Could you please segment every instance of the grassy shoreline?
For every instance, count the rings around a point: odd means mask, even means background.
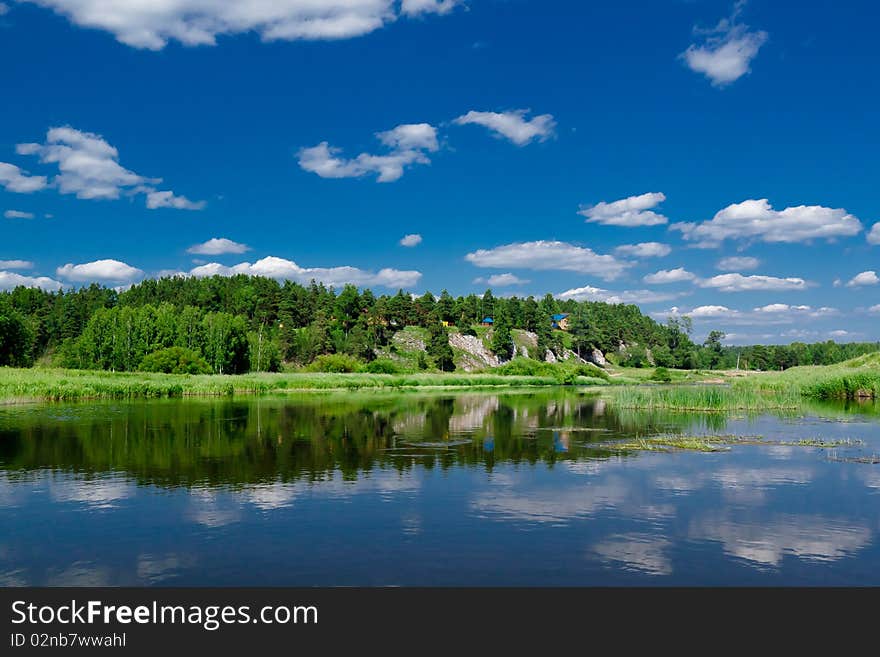
[[[619,407],[628,409],[720,412],[792,410],[809,400],[875,400],[880,398],[880,356],[878,352],[833,366],[796,368],[776,373],[673,372],[673,384],[651,383],[646,370],[628,371],[615,368],[610,377],[575,376],[571,372],[564,378],[539,372],[529,375],[517,372],[380,374],[364,373],[258,373],[239,375],[182,375],[84,370],[0,368],[0,404],[42,401],[69,401],[99,399],[135,399],[245,395],[288,394],[316,391],[442,389],[500,389],[559,386],[563,384],[594,388]]]
[[[0,368],[0,403],[43,401],[69,401],[99,399],[128,399],[277,394],[314,391],[373,389],[379,390],[449,388],[487,388],[546,387],[559,385],[558,378],[545,376],[507,376],[488,374],[465,374],[425,373],[404,375],[356,373],[347,374],[311,373],[264,373],[240,375],[179,375],[131,372],[110,372],[81,370]],[[608,385],[604,380],[588,377],[577,377],[575,384],[586,386]]]

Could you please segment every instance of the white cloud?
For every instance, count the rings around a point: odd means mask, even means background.
[[[376,133],[376,137],[385,145],[397,151],[414,150],[426,150],[433,153],[440,149],[436,128],[426,123],[418,124],[402,124],[388,131]]]
[[[545,141],[555,134],[556,122],[551,114],[537,115],[528,121],[525,117],[531,111],[527,109],[518,109],[499,113],[495,112],[470,111],[454,120],[455,124],[460,125],[477,124],[485,127],[497,135],[505,138],[519,146],[524,146],[534,140]]]
[[[56,273],[59,277],[76,282],[96,282],[119,283],[129,283],[142,277],[144,272],[125,263],[114,259],[105,259],[87,263],[74,265],[70,263],[56,269]]]
[[[435,14],[446,14],[462,3],[462,0],[402,0],[401,5],[401,13],[406,15]]]
[[[490,276],[486,279],[482,278],[475,279],[473,283],[486,283],[490,286],[495,287],[499,287],[520,285],[524,285],[531,282],[528,280],[522,279],[511,273],[505,273]]]
[[[723,87],[735,81],[750,72],[750,64],[769,37],[765,31],[750,30],[749,26],[737,22],[745,2],[737,2],[733,14],[730,18],[721,20],[716,27],[708,30],[695,29],[695,33],[707,37],[702,44],[691,44],[681,57],[692,71],[703,74],[717,87]]]
[[[403,175],[405,168],[414,164],[430,164],[430,160],[424,151],[435,152],[439,149],[436,128],[428,124],[401,124],[390,131],[376,133],[376,137],[385,145],[390,148],[390,153],[383,155],[375,155],[363,153],[352,159],[340,158],[341,149],[331,146],[325,141],[313,147],[301,149],[298,154],[298,163],[303,170],[314,173],[323,178],[356,178],[371,174],[378,174],[377,182],[392,182],[398,180]]]
[[[639,258],[658,257],[664,257],[670,254],[672,250],[669,245],[656,242],[645,242],[636,244],[622,245],[615,248],[615,253],[622,256],[630,256]]]
[[[14,165],[0,161],[0,183],[7,191],[19,193],[30,193],[44,189],[48,184],[48,179],[44,176],[30,175]]]
[[[661,270],[643,277],[644,282],[651,284],[665,284],[696,280],[697,276],[681,267],[671,270]]]
[[[875,245],[880,245],[880,223],[876,223],[868,234],[867,239],[868,243]]]
[[[663,193],[648,193],[611,202],[601,202],[595,205],[582,208],[578,214],[586,217],[588,223],[597,223],[625,227],[652,226],[668,224],[668,218],[651,210],[667,199]]]
[[[62,283],[47,277],[35,277],[25,276],[15,273],[4,271],[0,271],[0,290],[10,290],[20,286],[35,288],[41,288],[48,291],[56,291],[62,288]]]
[[[153,191],[147,193],[147,198],[146,205],[148,209],[154,209],[166,207],[168,208],[188,210],[201,210],[206,206],[206,201],[193,202],[183,196],[176,195],[171,191]]]
[[[21,260],[0,260],[0,269],[32,269],[34,266],[33,262]]]
[[[9,6],[4,3],[0,2],[0,16],[7,14],[9,10]]]
[[[744,256],[742,257],[734,256],[721,259],[717,264],[716,269],[723,271],[753,270],[760,266],[760,260],[754,257]]]
[[[573,271],[580,273],[597,275],[605,280],[613,280],[623,273],[629,264],[618,260],[610,255],[600,255],[590,249],[559,241],[534,241],[508,244],[491,249],[481,249],[465,256],[466,260],[479,267],[490,268],[521,268],[535,270]]]
[[[278,280],[290,280],[302,283],[309,283],[312,279],[328,285],[339,286],[350,283],[359,286],[381,286],[391,288],[409,288],[415,286],[423,275],[417,271],[407,271],[385,268],[377,272],[371,272],[348,266],[328,268],[303,268],[293,261],[271,256],[252,263],[244,262],[230,267],[215,263],[209,263],[192,269],[189,274],[199,277],[204,277],[217,275],[228,276],[243,274],[266,277]]]
[[[408,247],[414,247],[422,243],[423,239],[420,234],[407,234],[399,242],[401,246]]]
[[[400,14],[410,16],[447,13],[458,4],[457,0],[403,0],[399,14],[397,0],[242,0],[173,0],[162,2],[145,2],[141,0],[24,0],[53,10],[79,26],[104,30],[113,34],[118,41],[136,48],[160,50],[170,41],[175,40],[187,46],[215,45],[218,36],[256,32],[263,41],[288,40],[330,40],[352,38],[370,33],[396,20]]]
[[[4,212],[4,217],[10,219],[14,219],[18,218],[25,219],[34,219],[34,214],[29,212],[25,212],[16,210],[8,210]]]
[[[869,271],[861,272],[852,279],[846,284],[849,287],[867,286],[880,284],[880,277],[878,277],[875,271],[871,270]]]
[[[804,242],[816,239],[832,240],[836,238],[856,235],[863,229],[860,220],[842,209],[835,209],[818,206],[805,206],[789,207],[781,211],[774,210],[766,198],[731,205],[717,213],[712,220],[699,223],[678,223],[670,225],[670,229],[682,232],[684,239],[696,241],[705,246],[715,246],[727,239],[749,239],[774,243],[789,243]]]
[[[161,178],[147,178],[120,166],[118,150],[99,135],[80,131],[70,127],[56,127],[48,130],[45,144],[30,143],[18,144],[17,149],[18,154],[39,156],[41,163],[57,164],[59,172],[52,181],[62,194],[74,194],[81,199],[118,199],[122,193],[131,194],[146,194],[146,204],[149,209],[168,207],[179,209],[202,209],[205,202],[193,202],[181,196],[176,196],[170,191],[159,191],[152,186],[161,183]]]
[[[872,314],[880,314],[880,304],[872,306],[868,310],[868,312]]]
[[[187,253],[203,255],[240,254],[249,251],[251,248],[244,244],[235,242],[226,238],[212,238],[201,244],[194,245],[187,250]]]
[[[712,277],[708,279],[697,279],[697,285],[703,288],[717,289],[722,292],[766,291],[805,290],[811,285],[802,278],[781,278],[758,275],[745,276],[738,273],[729,273]]]
[[[619,291],[620,292],[611,291],[591,286],[587,286],[579,288],[571,289],[556,295],[559,300],[592,301],[598,301],[613,304],[642,304],[662,302],[676,298],[681,295],[669,293],[661,293],[649,290]]]
[[[724,321],[730,324],[743,325],[760,325],[788,324],[798,321],[823,319],[839,315],[839,310],[828,307],[815,308],[805,305],[794,306],[781,303],[775,303],[747,310],[739,310],[720,305],[708,305],[696,307],[688,311],[674,307],[667,311],[652,313],[653,318],[661,319],[671,316],[688,316],[695,320],[707,320]]]

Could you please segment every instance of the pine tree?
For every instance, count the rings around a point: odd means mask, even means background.
[[[510,359],[513,354],[513,343],[510,324],[505,312],[495,314],[491,343],[491,349],[493,353],[501,359],[505,360]]]
[[[451,371],[455,369],[454,360],[454,354],[450,345],[447,331],[440,321],[438,315],[434,314],[430,317],[428,328],[429,334],[429,338],[427,346],[427,351],[433,360],[438,369],[445,371]]]

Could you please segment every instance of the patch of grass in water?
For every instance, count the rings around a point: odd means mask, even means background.
[[[605,449],[620,452],[659,451],[681,451],[714,452],[729,451],[732,445],[786,446],[797,447],[811,447],[829,449],[862,445],[861,441],[852,439],[836,440],[827,440],[819,438],[803,439],[793,441],[767,440],[760,436],[720,435],[687,436],[673,435],[661,435],[657,436],[593,444],[584,443],[580,445],[592,449]]]
[[[606,394],[612,403],[619,408],[646,410],[665,410],[691,412],[714,412],[788,410],[799,408],[802,402],[799,394],[790,390],[780,390],[765,393],[755,389],[742,387],[730,387],[715,385],[692,385],[688,386],[664,386],[622,387],[609,389]]]
[[[808,447],[827,448],[850,447],[864,444],[863,441],[854,439],[832,440],[827,440],[819,438],[811,438],[807,439],[802,439],[795,441],[782,441],[768,444]]]
[[[656,436],[647,438],[639,438],[585,446],[590,448],[603,449],[619,452],[654,451],[687,451],[710,452],[728,451],[729,447],[725,446],[718,436]]]
[[[873,465],[880,464],[880,455],[863,456],[843,456],[831,455],[828,460],[834,462],[868,464]]]

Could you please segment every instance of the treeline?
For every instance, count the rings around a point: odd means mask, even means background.
[[[687,369],[735,366],[737,352],[721,345],[722,334],[714,331],[702,346],[691,341],[691,323],[687,317],[674,317],[665,326],[642,314],[637,306],[556,299],[549,294],[541,298],[497,298],[491,293],[454,297],[444,290],[438,297],[428,292],[418,298],[404,292],[378,296],[350,285],[338,290],[314,282],[309,285],[241,275],[209,278],[173,277],[145,281],[121,292],[95,285],[79,289],[54,292],[22,287],[0,294],[0,365],[29,366],[39,361],[61,366],[88,369],[231,373],[278,370],[284,362],[299,366],[322,363],[335,354],[364,364],[376,359],[376,352],[390,344],[395,332],[411,325],[427,329],[426,356],[419,359],[419,368],[455,369],[447,332],[452,328],[475,335],[475,328],[486,316],[495,320],[488,339],[491,350],[504,360],[514,356],[513,329],[522,329],[537,334],[537,343],[528,356],[543,361],[548,351],[561,358],[571,350],[586,359],[597,349],[619,364],[636,367],[653,365]],[[773,348],[766,363],[757,352],[739,353],[742,366],[776,370],[778,348]],[[820,365],[852,357],[844,345],[822,351]],[[567,331],[551,330],[552,315],[567,314]],[[817,358],[818,348],[797,355],[796,365],[804,358]]]
[[[758,370],[783,370],[796,366],[819,365],[830,365],[880,350],[880,342],[840,344],[830,340],[825,342],[811,344],[796,342],[786,345],[764,345],[725,347],[722,352],[722,357],[718,364],[719,368],[735,368],[738,364],[741,369]]]
[[[556,300],[551,294],[541,298],[497,298],[489,290],[485,294],[454,297],[445,291],[436,297],[429,292],[417,298],[404,292],[378,296],[350,285],[338,291],[318,283],[307,285],[242,275],[231,277],[193,278],[176,277],[145,281],[122,292],[95,285],[79,289],[53,292],[21,287],[0,295],[0,322],[4,322],[0,346],[0,364],[28,366],[41,359],[61,366],[90,369],[234,373],[252,370],[271,371],[287,362],[302,366],[329,354],[343,354],[364,362],[372,360],[377,349],[389,345],[395,332],[411,325],[428,330],[426,367],[453,370],[453,353],[448,343],[449,326],[468,333],[487,316],[495,320],[490,340],[494,351],[504,359],[513,356],[512,329],[521,329],[537,333],[539,343],[530,355],[541,360],[548,350],[561,356],[569,347],[586,356],[588,350],[614,351],[622,344],[671,345],[671,349],[694,348],[688,337],[643,315],[636,306]],[[561,313],[571,314],[572,331],[567,334],[551,330],[551,316]]]

